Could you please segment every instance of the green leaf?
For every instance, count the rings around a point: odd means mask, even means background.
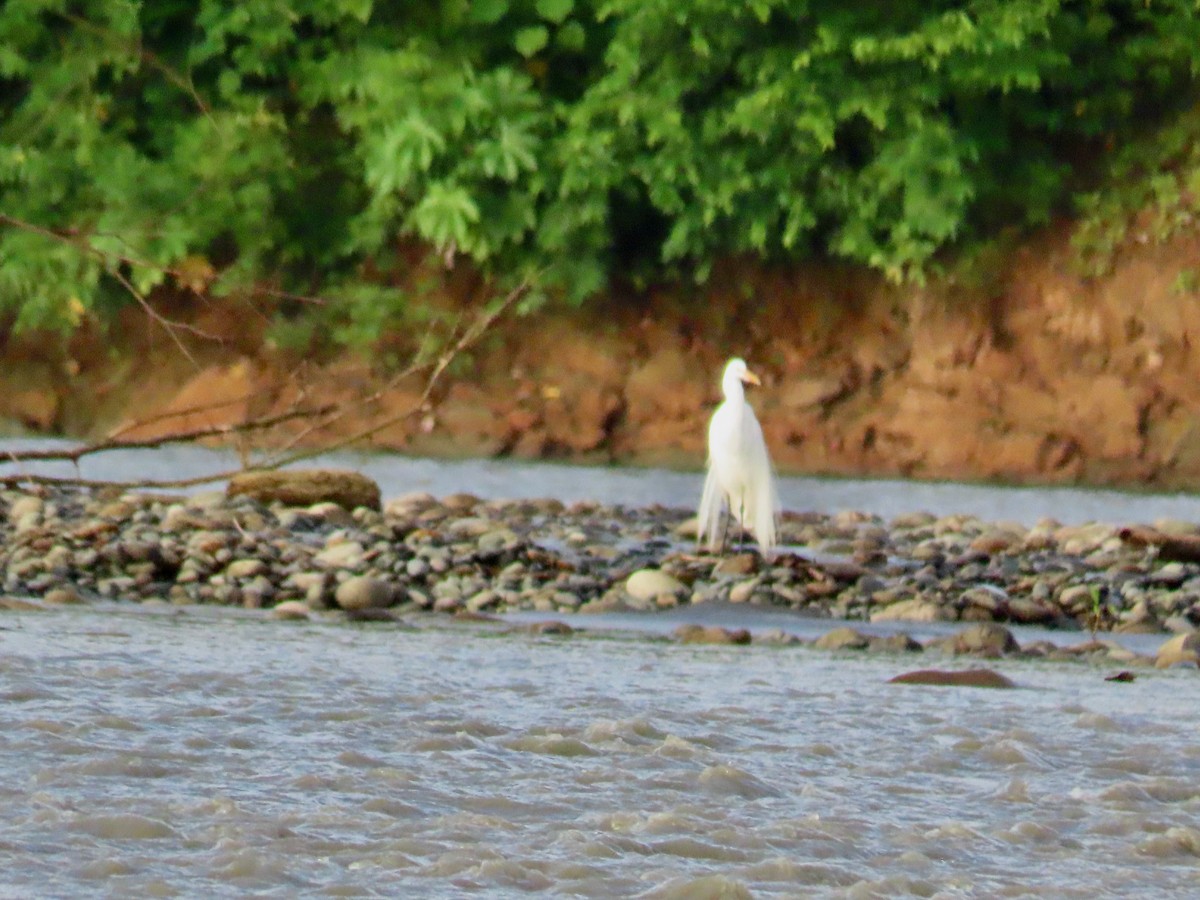
[[[582,52],[586,45],[586,31],[582,24],[577,21],[573,20],[563,24],[557,31],[555,35],[556,42],[562,49],[572,52]]]
[[[469,15],[469,20],[477,24],[490,25],[499,22],[509,10],[509,0],[472,0]]]
[[[573,10],[575,0],[536,0],[535,7],[539,16],[547,21],[557,24],[563,23]]]
[[[514,46],[521,55],[527,58],[534,56],[547,45],[549,38],[549,32],[545,26],[538,25],[524,28],[517,31],[514,40]]]
[[[431,185],[425,196],[412,212],[412,223],[419,234],[441,250],[454,246],[463,251],[472,252],[475,248],[475,243],[471,238],[472,226],[480,221],[479,208],[462,186],[436,183]]]

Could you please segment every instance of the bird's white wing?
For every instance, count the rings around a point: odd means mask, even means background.
[[[725,499],[725,493],[711,455],[708,460],[705,480],[698,513],[697,542],[702,544],[707,536],[709,549],[717,550],[721,515]]]
[[[777,516],[780,506],[772,467],[761,427],[751,408],[747,405],[743,419],[743,450],[746,462],[746,484],[745,501],[746,523],[752,530],[764,554],[776,544],[776,532]]]

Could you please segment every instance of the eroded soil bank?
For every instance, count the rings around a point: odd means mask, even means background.
[[[405,418],[422,393],[416,376],[393,384],[379,358],[350,355],[310,360],[272,347],[262,310],[235,302],[177,301],[161,312],[204,333],[177,333],[189,353],[139,310],[108,336],[86,328],[66,352],[47,352],[35,342],[6,341],[0,374],[0,417],[33,431],[94,438],[139,420],[127,437],[143,437],[283,412],[300,403],[337,405],[344,412],[332,426],[304,434],[307,444],[324,443],[400,417],[371,437],[374,446],[420,454],[499,455],[690,466],[703,464],[705,424],[718,395],[718,374],[726,357],[743,354],[765,382],[752,396],[777,465],[784,472],[1184,487],[1200,485],[1200,351],[1190,333],[1200,320],[1200,294],[1179,288],[1200,257],[1200,240],[1190,234],[1165,245],[1130,243],[1104,278],[1080,276],[1065,230],[1026,244],[1001,259],[971,285],[892,286],[867,273],[827,268],[783,271],[728,265],[692,297],[655,290],[612,300],[604,310],[503,318],[474,350],[449,370],[426,406]],[[444,301],[468,310],[486,295],[480,286],[456,274],[444,278]],[[258,440],[281,440],[308,427],[295,421]]]

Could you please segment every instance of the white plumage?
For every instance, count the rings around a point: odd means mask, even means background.
[[[698,538],[702,543],[707,536],[709,549],[723,548],[725,535],[720,527],[722,514],[726,510],[741,526],[750,529],[764,555],[776,543],[776,518],[780,506],[775,487],[772,469],[762,430],[752,409],[746,401],[743,383],[761,384],[741,358],[733,358],[726,365],[722,380],[724,400],[713,414],[708,430],[708,468],[699,510]]]

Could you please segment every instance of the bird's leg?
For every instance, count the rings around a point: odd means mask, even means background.
[[[738,553],[742,552],[746,549],[743,544],[745,540],[746,503],[744,497],[738,497]]]
[[[720,540],[718,548],[718,555],[723,556],[725,549],[729,524],[729,514],[722,504],[721,513],[719,516],[720,523]]]

